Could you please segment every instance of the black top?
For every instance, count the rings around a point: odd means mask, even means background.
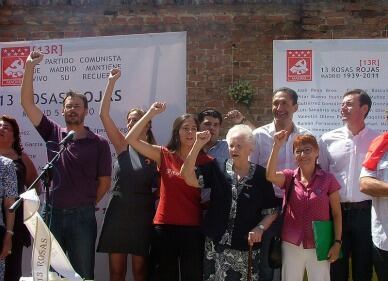
[[[225,163],[225,172],[222,173],[214,161],[208,164],[198,167],[198,173],[203,176],[203,182],[204,188],[211,188],[210,202],[208,211],[204,219],[203,225],[204,233],[216,243],[223,244],[233,249],[244,250],[248,250],[248,234],[262,219],[265,215],[276,211],[276,202],[272,184],[265,179],[265,168],[251,163],[249,175],[237,181],[237,176],[232,169],[233,165],[232,158]],[[256,249],[260,245],[255,245]]]

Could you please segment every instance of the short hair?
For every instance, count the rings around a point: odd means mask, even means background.
[[[222,123],[222,114],[218,111],[214,109],[210,108],[209,108],[202,111],[197,114],[197,118],[199,123],[202,123],[205,118],[205,117],[209,116],[215,118],[217,118],[220,122],[221,125]]]
[[[366,104],[367,106],[368,104],[368,110],[364,116],[364,120],[367,117],[372,105],[372,102],[370,96],[364,90],[360,89],[354,89],[347,91],[343,96],[344,99],[347,96],[355,94],[359,95],[359,97],[360,107]]]
[[[246,140],[253,146],[255,145],[255,141],[252,130],[248,125],[240,124],[236,125],[235,125],[230,129],[229,130],[226,135],[226,140],[228,144],[230,143],[230,139],[232,136],[233,135],[241,135],[245,136]]]
[[[299,135],[294,139],[293,146],[293,152],[295,152],[295,149],[300,146],[303,145],[309,144],[313,146],[313,148],[319,151],[319,147],[316,139],[313,135],[307,134],[303,135]]]
[[[156,144],[156,140],[152,131],[152,121],[149,121],[150,126],[151,125],[147,131],[146,135],[146,139],[148,143],[152,144]],[[128,121],[128,119],[129,115],[134,112],[134,113],[138,114],[141,119],[144,116],[145,112],[143,109],[139,108],[131,108],[133,109],[129,109],[129,110],[126,117]]]
[[[0,120],[10,123],[11,127],[12,125],[14,141],[12,144],[12,147],[16,152],[19,156],[22,155],[23,149],[22,142],[21,144],[20,130],[19,126],[15,118],[12,117],[7,115],[2,115],[1,117],[0,115]]]
[[[82,94],[71,90],[70,91],[66,93],[65,98],[63,100],[63,107],[65,107],[65,105],[66,99],[71,98],[77,97],[81,99],[82,100],[84,104],[84,108],[88,109],[88,101],[85,95]]]
[[[185,120],[192,118],[197,126],[197,131],[199,127],[199,123],[198,120],[195,115],[191,114],[184,114],[175,119],[173,125],[171,137],[167,145],[168,150],[173,152],[178,150],[181,146],[180,138],[179,135],[179,131],[183,124]]]
[[[295,90],[292,89],[287,87],[280,87],[282,88],[275,89],[273,92],[273,96],[274,96],[279,92],[284,92],[288,94],[292,101],[294,105],[298,103],[298,96]]]

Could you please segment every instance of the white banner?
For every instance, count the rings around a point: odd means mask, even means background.
[[[126,114],[130,108],[138,107],[146,109],[155,101],[167,101],[167,111],[153,120],[152,129],[159,144],[166,144],[169,139],[173,120],[186,111],[186,32],[173,32],[171,33],[128,35],[104,37],[62,39],[0,43],[1,74],[0,79],[0,114],[7,114],[15,117],[18,121],[21,128],[22,144],[40,172],[47,160],[45,144],[24,114],[20,105],[20,87],[24,66],[24,62],[31,50],[39,50],[44,53],[44,59],[35,70],[34,81],[35,101],[45,114],[60,124],[65,125],[61,114],[63,97],[70,89],[82,92],[87,98],[89,102],[89,114],[84,121],[94,132],[106,136],[98,114],[101,99],[109,74],[109,70],[114,67],[119,67],[122,71],[121,77],[117,82],[112,96],[111,115],[122,132],[126,132]],[[96,280],[108,280],[108,262],[107,255],[97,254],[95,272]],[[107,195],[96,210],[97,220],[100,228],[107,201]],[[112,158],[116,156],[111,146]]]
[[[366,120],[367,126],[381,131],[388,130],[384,118],[384,112],[388,105],[388,39],[348,40],[340,40],[275,40],[273,47],[273,82],[274,88],[289,87],[297,91],[299,98],[299,110],[294,115],[295,124],[308,129],[317,136],[343,125],[340,112],[342,97],[346,91],[357,88],[365,90],[372,98],[372,108]]]

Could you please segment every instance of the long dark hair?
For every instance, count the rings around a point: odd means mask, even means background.
[[[176,151],[180,148],[181,144],[179,135],[179,131],[183,123],[188,119],[192,118],[195,122],[197,129],[199,128],[199,124],[198,120],[195,115],[191,114],[184,114],[175,119],[173,126],[171,137],[166,147],[172,152]]]
[[[146,133],[146,141],[151,144],[156,144],[156,142],[155,138],[151,129],[152,129],[152,123],[150,120],[149,124],[150,124],[149,128]],[[127,114],[127,121],[129,116],[129,115],[134,112],[139,115],[140,118],[139,119],[143,117],[145,113],[145,111],[139,108],[132,108],[134,109],[130,109]]]
[[[13,117],[5,115],[1,115],[3,116],[0,116],[0,120],[10,123],[10,126],[11,124],[13,130],[14,142],[12,143],[12,147],[16,152],[19,156],[22,155],[23,148],[21,142],[20,134],[20,130],[17,121]]]

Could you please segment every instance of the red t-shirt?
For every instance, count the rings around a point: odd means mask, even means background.
[[[198,226],[201,222],[201,207],[200,203],[201,199],[199,188],[187,185],[184,180],[179,174],[183,161],[175,153],[171,153],[167,148],[163,147],[161,149],[161,163],[159,169],[161,178],[160,191],[160,199],[154,219],[154,224],[164,224],[179,225]],[[196,165],[202,165],[212,160],[212,158],[201,151],[196,160]]]

